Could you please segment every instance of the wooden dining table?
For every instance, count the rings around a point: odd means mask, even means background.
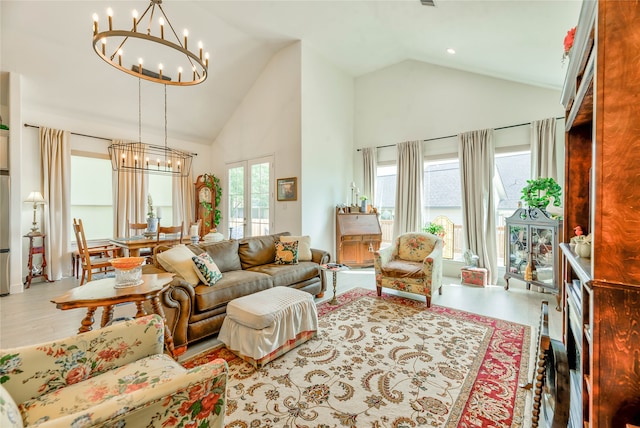
[[[173,245],[181,243],[189,243],[191,239],[183,237],[182,241],[173,237],[170,237],[165,239],[161,237],[159,241],[156,237],[136,236],[131,237],[123,237],[113,238],[109,240],[110,243],[123,249],[127,250],[129,257],[138,257],[142,248],[150,248],[152,249],[159,245]]]

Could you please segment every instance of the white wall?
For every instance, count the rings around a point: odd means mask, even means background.
[[[303,43],[302,60],[302,176],[301,184],[302,204],[302,233],[311,236],[313,247],[330,251],[335,261],[335,205],[346,201],[348,184],[353,180],[353,133],[354,79],[343,72],[327,61]]]
[[[301,166],[301,44],[297,42],[284,48],[273,57],[240,104],[215,141],[211,155],[210,172],[220,178],[223,189],[223,194],[221,203],[222,217],[220,226],[222,234],[228,237],[228,214],[226,169],[228,164],[272,155],[274,159],[275,178],[298,177],[298,200],[289,202],[275,202],[275,222],[272,232],[288,231],[298,235],[302,230],[300,186]]]
[[[355,85],[355,148],[394,144],[405,141],[437,138],[479,129],[500,127],[529,122],[540,119],[564,116],[564,109],[560,103],[560,91],[536,87],[415,61],[406,61],[357,78]],[[529,130],[527,126],[495,132],[496,147],[529,144]],[[457,153],[457,140],[455,137],[424,143],[424,155],[441,155],[447,153]],[[379,149],[378,156],[379,162],[395,160],[395,147]],[[356,174],[362,184],[361,157],[355,159]],[[563,139],[561,120],[558,135]]]

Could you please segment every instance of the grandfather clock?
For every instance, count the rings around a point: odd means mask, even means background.
[[[195,185],[195,205],[196,221],[200,220],[200,229],[199,234],[201,238],[209,233],[214,228],[215,198],[215,188],[213,178],[211,175],[206,174],[198,176]]]

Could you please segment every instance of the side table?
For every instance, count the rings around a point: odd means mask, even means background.
[[[176,357],[171,333],[166,323],[166,317],[160,301],[160,295],[169,288],[174,275],[173,273],[162,273],[160,274],[142,274],[143,283],[141,285],[123,288],[115,288],[115,278],[107,278],[88,282],[84,285],[73,288],[52,300],[58,309],[65,310],[80,308],[87,308],[87,313],[81,323],[78,334],[92,330],[94,320],[94,314],[97,308],[102,307],[102,317],[100,326],[104,327],[113,320],[114,306],[121,303],[134,302],[137,310],[135,318],[147,315],[143,304],[149,300],[153,312],[161,316],[165,323],[164,328],[165,349],[172,358]]]
[[[329,264],[325,264],[319,265],[323,271],[328,271],[332,272],[333,278],[333,297],[328,303],[331,305],[336,305],[339,303],[336,297],[337,275],[339,271],[349,270],[350,269],[347,265],[341,264],[331,263],[327,263]]]
[[[46,270],[47,263],[46,261],[45,234],[38,232],[31,232],[23,236],[29,239],[28,266],[28,273],[24,283],[27,289],[30,288],[31,282],[33,278],[40,277],[42,276],[46,282],[54,282],[49,279]],[[39,255],[41,255],[41,264],[40,268],[34,267],[33,260],[34,255]],[[40,238],[40,243],[33,241]]]

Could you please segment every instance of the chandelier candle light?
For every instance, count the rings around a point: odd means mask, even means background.
[[[184,29],[182,41],[177,34],[162,7],[162,0],[151,0],[149,5],[139,18],[136,9],[132,13],[133,25],[131,30],[113,30],[113,11],[110,7],[107,11],[108,21],[108,30],[100,31],[98,13],[93,14],[93,49],[103,60],[119,70],[139,78],[167,85],[185,86],[196,85],[205,81],[208,75],[209,53],[203,53],[203,42],[198,42],[198,53],[191,52],[188,48],[188,31]],[[137,61],[129,68],[123,66],[123,57],[126,53],[129,45],[137,46],[130,40],[149,41],[160,47],[167,47],[174,55],[177,51],[182,59],[175,64],[178,75],[177,80],[173,80],[165,75],[166,71],[163,63],[158,63],[158,73],[143,69],[143,58],[135,55],[130,55]],[[138,51],[154,56],[152,50],[147,43],[145,48]],[[183,80],[183,76],[188,76],[188,72],[183,74],[184,69],[192,70],[192,80]],[[157,8],[162,15],[154,24],[153,18]],[[144,26],[143,19],[148,15],[149,20],[146,29],[141,28]],[[165,25],[168,29],[169,37],[173,36],[172,40],[165,38]],[[107,45],[115,46],[107,51]],[[153,31],[160,34],[154,36]]]

